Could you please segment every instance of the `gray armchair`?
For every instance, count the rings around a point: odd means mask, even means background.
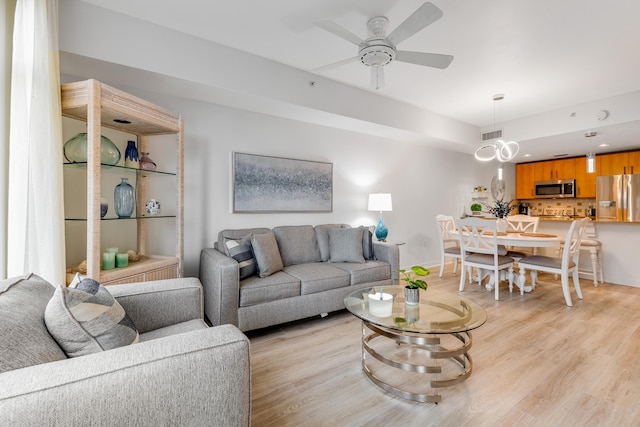
[[[66,359],[53,339],[49,341],[43,318],[44,309],[54,290],[53,286],[35,275],[0,281],[0,409],[3,424],[24,426],[69,425],[111,426],[116,425],[156,426],[171,425],[250,426],[250,361],[249,340],[232,324],[210,328],[203,321],[202,287],[198,279],[177,279],[112,286],[108,288],[130,316],[140,333],[140,343],[79,357]]]

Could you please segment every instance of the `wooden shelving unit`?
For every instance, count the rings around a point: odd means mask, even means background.
[[[62,116],[86,122],[87,126],[87,159],[86,166],[87,195],[86,218],[67,218],[67,222],[72,221],[86,221],[86,245],[87,275],[105,284],[111,284],[182,277],[184,249],[183,237],[184,163],[183,135],[184,131],[182,118],[146,101],[92,79],[84,81],[61,85]],[[133,219],[122,219],[122,221],[136,221],[137,239],[137,251],[141,257],[140,261],[130,263],[128,267],[105,271],[101,271],[101,229],[100,205],[102,168],[106,166],[100,164],[100,140],[102,127],[113,129],[137,136],[139,152],[145,151],[149,138],[160,135],[176,134],[176,173],[164,173],[164,175],[175,175],[176,211],[175,218],[175,255],[170,256],[147,253],[147,236],[152,230],[152,222],[158,219],[139,215]],[[147,181],[154,178],[154,173],[130,169],[129,172],[137,177],[137,212],[144,212]],[[160,170],[155,175],[162,175]]]

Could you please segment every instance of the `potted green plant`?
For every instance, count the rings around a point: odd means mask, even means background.
[[[425,277],[430,274],[430,270],[421,266],[413,266],[410,271],[403,270],[403,269],[397,271],[400,273],[400,279],[406,283],[404,291],[405,299],[406,304],[414,305],[419,303],[419,289],[427,290],[428,285],[424,280],[415,278],[418,277]]]
[[[474,215],[480,215],[480,214],[482,210],[482,205],[479,203],[472,203],[470,207],[473,216]]]

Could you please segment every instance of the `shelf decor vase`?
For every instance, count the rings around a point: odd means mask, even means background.
[[[87,162],[87,132],[83,133],[79,133],[65,142],[63,149],[65,158],[72,163],[78,163]],[[121,153],[113,142],[108,138],[104,136],[101,136],[100,155],[100,163],[106,165],[116,165],[119,161],[121,157]]]
[[[114,192],[114,206],[116,214],[121,218],[129,218],[133,213],[135,205],[135,200],[134,189],[132,185],[128,183],[128,178],[121,178],[121,183],[116,186]]]
[[[141,156],[139,161],[140,169],[152,171],[156,171],[156,163],[149,157],[149,153],[147,152],[143,152],[142,151]]]
[[[405,303],[408,305],[417,305],[419,302],[419,288],[410,288],[406,285],[404,289]]]
[[[128,144],[125,150],[125,167],[139,169],[139,154],[136,146],[134,141],[128,141]]]
[[[100,201],[101,213],[101,218],[104,218],[108,211],[108,201],[106,198],[102,197],[101,197]]]

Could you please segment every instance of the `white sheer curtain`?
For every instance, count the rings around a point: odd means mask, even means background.
[[[7,227],[8,205],[8,181],[9,159],[9,134],[11,69],[11,65],[13,24],[15,12],[15,0],[5,0],[0,9],[0,20],[3,24],[0,34],[0,43],[3,47],[2,52],[4,53],[0,57],[0,279],[7,278]]]
[[[62,155],[62,138],[59,81],[58,38],[58,0],[17,0],[14,25],[11,97],[9,172],[7,269],[9,276],[33,272],[55,284],[64,283],[65,271],[65,258]]]

